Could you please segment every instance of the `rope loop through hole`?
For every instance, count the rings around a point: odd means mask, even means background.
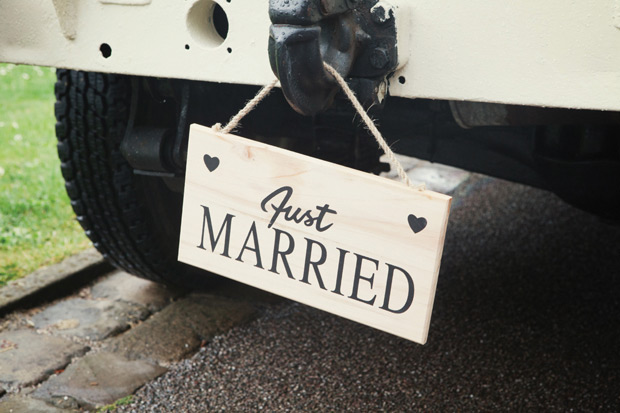
[[[378,129],[374,121],[372,120],[342,76],[332,67],[324,62],[324,68],[335,79],[362,119],[365,125],[377,142],[380,147],[387,156],[392,167],[396,170],[401,181],[408,186],[420,191],[424,191],[427,187],[424,183],[414,186],[411,181],[399,160],[398,160]],[[260,102],[266,98],[277,84],[278,80],[276,79],[261,89],[254,98],[247,102],[245,106],[235,115],[230,120],[224,127],[218,122],[212,127],[215,131],[226,134],[230,133],[239,125],[240,121],[256,107]]]

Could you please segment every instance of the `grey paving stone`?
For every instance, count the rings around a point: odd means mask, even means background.
[[[35,332],[27,330],[0,333],[0,387],[7,388],[11,387],[32,385],[42,381],[55,371],[64,367],[70,362],[72,357],[84,354],[88,350],[86,346],[76,344],[63,338],[36,334]]]
[[[149,381],[164,373],[166,369],[157,365],[141,360],[129,360],[120,356],[106,352],[100,352],[87,355],[73,363],[61,374],[50,379],[33,392],[31,396],[61,407],[73,406],[77,403],[78,407],[89,408],[98,407],[109,404],[125,396],[129,395]]]
[[[16,395],[13,395],[0,400],[0,413],[68,413],[73,410],[66,410],[51,406],[41,400],[33,399],[28,397]]]
[[[146,318],[149,313],[145,307],[123,302],[104,300],[99,301],[76,298],[60,302],[33,316],[32,320],[37,329],[48,329],[57,335],[82,337],[94,340],[100,340],[127,329],[133,323]]]
[[[203,341],[207,341],[216,335],[227,331],[232,327],[250,319],[256,311],[255,307],[246,301],[229,299],[205,294],[203,295],[192,295],[173,303],[141,324],[111,341],[106,349],[131,359],[145,359],[161,363],[167,363],[180,360],[195,352]]]
[[[456,168],[450,166],[422,161],[414,168],[407,172],[408,176],[414,184],[422,183],[426,184],[427,189],[442,193],[448,193],[454,190],[471,175],[469,172]]]
[[[117,271],[110,276],[95,284],[91,289],[91,295],[95,298],[104,298],[116,301],[123,301],[138,304],[146,307],[153,312],[158,311],[169,303],[173,299],[179,296],[182,292],[151,281],[145,280],[121,271]]]
[[[422,161],[420,159],[404,155],[399,154],[395,154],[396,158],[401,164],[404,170],[408,171],[414,168],[419,165]],[[389,171],[381,173],[381,175],[391,179],[398,179],[398,174],[395,168],[391,168]],[[380,161],[384,163],[390,163],[387,155],[381,155]]]
[[[464,170],[441,164],[433,163],[404,155],[398,154],[394,154],[401,164],[414,185],[425,183],[428,190],[444,193],[449,193],[455,189],[468,178],[471,174]],[[399,180],[397,171],[392,167],[390,171],[382,173],[381,175],[391,179]],[[384,154],[381,158],[382,162],[389,163],[388,157]]]
[[[40,269],[18,280],[11,282],[0,290],[0,311],[13,306],[30,296],[61,282],[77,273],[84,272],[90,269],[94,269],[106,267],[103,257],[93,248],[91,248],[68,258],[60,263]]]

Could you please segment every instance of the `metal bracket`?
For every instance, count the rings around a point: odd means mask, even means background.
[[[269,53],[272,69],[280,80],[285,97],[291,106],[298,112],[305,115],[312,115],[329,107],[339,89],[334,79],[324,70],[323,62],[328,63],[347,79],[362,100],[368,104],[379,103],[385,94],[385,78],[397,68],[396,29],[392,8],[385,1],[373,0],[270,0],[270,16],[272,24],[270,31]]]

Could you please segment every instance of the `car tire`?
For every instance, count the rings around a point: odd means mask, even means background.
[[[210,285],[218,277],[176,261],[181,214],[182,194],[170,191],[161,178],[135,175],[133,169],[121,154],[120,147],[128,122],[131,99],[131,78],[127,76],[66,70],[58,70],[55,88],[56,101],[55,108],[58,149],[66,190],[79,222],[94,245],[112,264],[130,273],[150,280],[186,287],[198,288]]]

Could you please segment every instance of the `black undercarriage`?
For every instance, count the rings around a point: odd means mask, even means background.
[[[388,97],[383,107],[370,109],[382,133],[395,152],[461,168],[552,191],[569,203],[608,219],[617,220],[619,215],[620,193],[620,120],[619,113],[482,104],[471,109],[461,106],[455,110],[454,102]],[[172,188],[181,191],[187,147],[188,128],[191,123],[210,125],[227,122],[259,89],[251,86],[134,77],[130,123],[122,145],[124,154],[138,174],[162,176]],[[338,96],[330,109],[310,117],[300,115],[290,108],[280,90],[276,90],[249,115],[243,120],[237,134],[358,169],[377,173],[388,168],[379,162],[380,150],[361,124],[347,100]],[[504,115],[497,116],[498,107]]]

